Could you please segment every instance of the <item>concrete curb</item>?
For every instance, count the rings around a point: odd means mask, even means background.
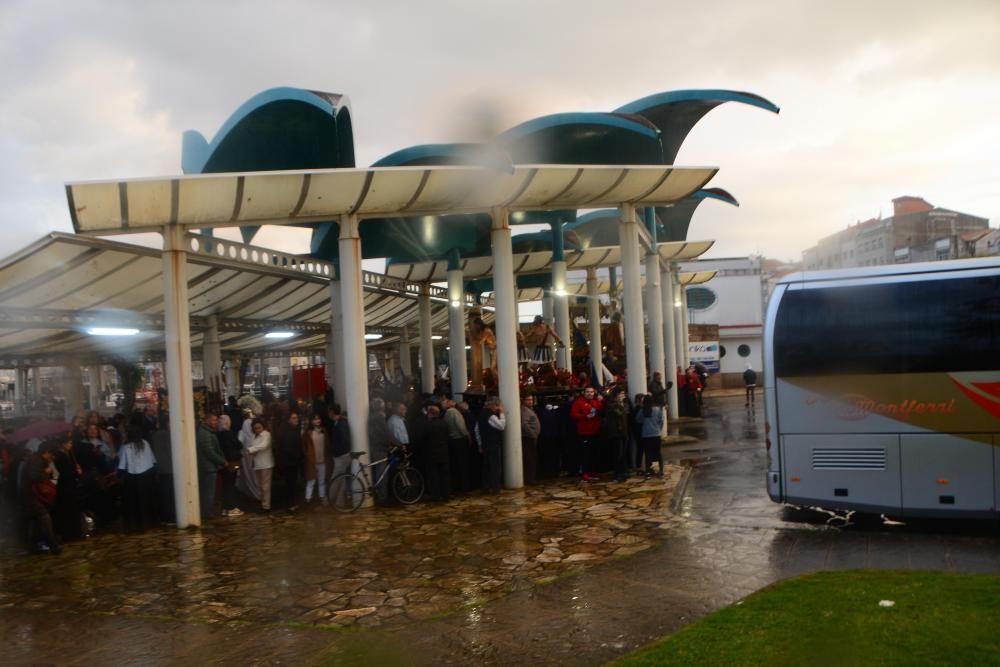
[[[680,480],[675,488],[673,496],[671,500],[671,512],[675,514],[679,512],[680,507],[686,494],[688,484],[694,472],[694,466],[686,463]]]

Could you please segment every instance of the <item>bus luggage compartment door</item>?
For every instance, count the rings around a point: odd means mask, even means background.
[[[785,471],[786,502],[797,504],[813,504],[830,508],[854,508],[867,511],[899,512],[901,505],[899,446],[899,436],[895,434],[820,434],[814,435],[787,435],[783,437],[783,467]]]
[[[911,516],[931,516],[944,513],[988,514],[995,507],[993,434],[961,434],[929,433],[900,435],[903,485],[902,494],[904,514]]]

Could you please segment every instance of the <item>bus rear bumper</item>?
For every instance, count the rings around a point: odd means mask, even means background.
[[[767,489],[770,499],[774,502],[779,503],[783,502],[780,485],[780,472],[776,471],[769,471],[766,473],[767,479]]]

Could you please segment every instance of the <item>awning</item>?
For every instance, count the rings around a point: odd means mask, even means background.
[[[621,250],[619,246],[589,248],[581,252],[565,252],[567,270],[579,270],[621,265]],[[443,282],[447,280],[447,261],[390,264],[386,268],[387,275],[420,282]],[[658,253],[663,261],[684,261],[698,258],[712,247],[715,241],[689,241],[657,244]],[[541,273],[551,271],[552,251],[513,254],[513,265],[515,274]],[[464,280],[493,276],[493,257],[463,258],[461,265]]]
[[[608,207],[628,203],[638,206],[666,205],[681,200],[701,188],[716,174],[716,168],[631,165],[625,166],[585,166],[519,165],[510,170],[460,166],[394,167],[215,174],[66,184],[66,189],[73,226],[77,233],[108,234],[158,230],[164,226],[178,224],[196,228],[272,224],[289,224],[327,221],[352,213],[364,218],[487,212],[499,207],[513,211]]]
[[[9,366],[20,360],[71,357],[106,359],[128,354],[143,358],[162,357],[164,304],[161,251],[103,239],[53,233],[0,262],[0,364]],[[222,351],[260,354],[323,351],[330,320],[330,266],[325,263],[223,240],[188,234],[188,278],[192,349],[199,351],[209,315],[217,316]],[[373,273],[363,273],[366,332],[385,334],[380,344],[395,340],[401,328],[417,324],[416,300],[422,285]],[[446,289],[431,286],[433,330],[443,333],[448,323]],[[136,336],[105,338],[85,333],[90,327],[129,327],[141,330]],[[265,334],[278,329],[296,334],[285,340],[265,339]]]
[[[679,276],[680,284],[686,286],[702,284],[711,280],[716,275],[717,271],[699,271],[697,272],[681,272]],[[534,287],[536,288],[518,289],[518,301],[534,301],[541,300],[545,295],[545,288]],[[577,282],[567,284],[565,292],[571,297],[584,297],[588,295],[587,284]],[[597,290],[599,294],[609,294],[611,285],[609,281],[598,281]],[[646,281],[643,279],[643,286]]]

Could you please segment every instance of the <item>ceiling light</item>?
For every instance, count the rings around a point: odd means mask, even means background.
[[[296,334],[294,332],[284,331],[272,331],[265,334],[265,338],[270,339],[287,339],[292,337]]]
[[[88,334],[96,336],[132,336],[140,333],[140,329],[130,328],[95,327],[87,329]]]
[[[378,340],[382,339],[383,335],[375,333],[366,333],[364,336],[365,340],[371,341]]]
[[[443,336],[439,335],[432,335],[432,340],[442,340],[443,338]]]

